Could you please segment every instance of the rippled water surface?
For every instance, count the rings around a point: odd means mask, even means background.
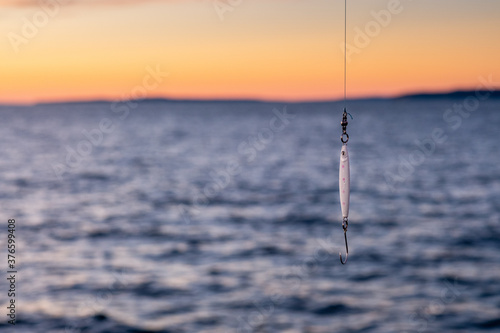
[[[17,326],[10,328],[3,309],[0,331],[31,332],[277,332],[296,333],[369,332],[500,332],[500,100],[483,101],[474,112],[446,113],[447,109],[464,100],[419,100],[352,102],[348,107],[353,117],[348,126],[351,167],[351,212],[348,232],[350,253],[347,266],[339,264],[338,251],[345,253],[338,195],[339,125],[342,108],[340,104],[203,103],[146,102],[138,105],[113,105],[105,103],[50,105],[31,107],[1,107],[0,195],[3,219],[16,218],[18,278]],[[5,279],[2,286],[2,309],[7,306]],[[5,252],[5,237],[0,241]]]

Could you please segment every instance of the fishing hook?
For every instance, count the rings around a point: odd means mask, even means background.
[[[343,265],[346,264],[348,257],[348,249],[347,234],[348,219],[344,217],[342,227],[343,227],[345,240],[346,249],[346,253],[345,262],[342,258],[342,255],[340,251],[339,253],[340,261]]]

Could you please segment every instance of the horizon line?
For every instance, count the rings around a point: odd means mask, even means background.
[[[205,103],[251,102],[254,103],[277,103],[300,104],[329,103],[336,103],[343,102],[345,98],[321,99],[314,99],[292,100],[282,99],[250,98],[246,97],[236,98],[174,98],[166,96],[159,96],[140,99],[133,99],[125,100],[100,98],[88,99],[74,99],[34,102],[29,102],[25,103],[21,102],[5,103],[0,102],[0,106],[21,107],[27,107],[43,105],[75,104],[94,103],[112,103],[129,101],[134,102],[150,102]],[[393,100],[409,98],[456,97],[467,97],[463,95],[475,94],[477,92],[487,92],[495,98],[500,96],[500,87],[495,87],[494,90],[480,89],[469,89],[446,90],[435,92],[427,91],[413,92],[387,96],[379,95],[375,95],[351,98],[347,98],[346,101],[387,100]]]

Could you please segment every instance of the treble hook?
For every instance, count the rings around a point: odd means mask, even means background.
[[[339,254],[340,262],[344,265],[346,264],[348,257],[348,248],[347,235],[346,235],[348,223],[347,218],[344,218],[343,221],[342,228],[343,226],[345,240],[346,250],[346,254],[345,261],[343,261],[341,252],[339,252]]]

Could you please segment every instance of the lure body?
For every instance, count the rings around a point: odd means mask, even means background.
[[[350,171],[349,156],[346,144],[343,143],[340,156],[339,177],[339,188],[340,200],[342,215],[344,219],[348,218],[349,212],[350,190]]]

